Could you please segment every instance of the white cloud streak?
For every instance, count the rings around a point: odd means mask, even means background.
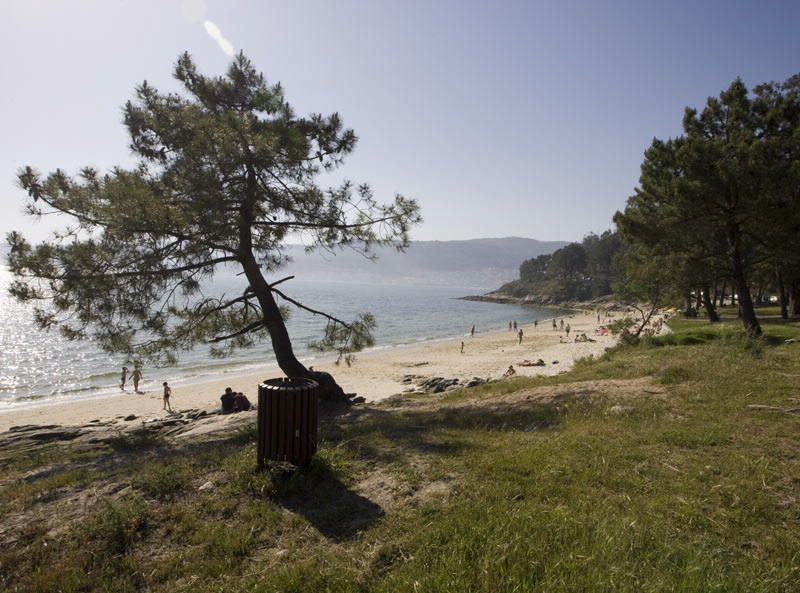
[[[209,20],[204,20],[204,26],[210,37],[216,41],[222,51],[230,57],[234,57],[235,51],[233,44],[223,36],[218,26],[213,22]]]

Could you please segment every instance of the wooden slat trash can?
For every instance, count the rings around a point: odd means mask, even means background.
[[[313,380],[302,378],[277,378],[264,381],[258,388],[258,417],[257,462],[259,467],[264,467],[267,459],[278,461],[287,461],[299,466],[309,466],[317,447],[318,423],[318,400],[319,384]]]

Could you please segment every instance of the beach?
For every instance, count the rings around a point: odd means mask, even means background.
[[[600,324],[594,314],[576,311],[572,316],[558,317],[572,327],[568,338],[563,330],[553,330],[551,319],[520,326],[524,334],[521,343],[516,332],[505,330],[483,331],[478,327],[473,338],[468,331],[462,336],[393,347],[379,348],[358,354],[352,366],[336,365],[331,359],[314,363],[315,370],[330,372],[347,393],[354,393],[370,402],[380,401],[393,395],[416,390],[419,383],[432,378],[458,379],[461,385],[475,377],[485,380],[499,380],[512,364],[517,376],[553,375],[569,370],[576,360],[590,356],[597,357],[616,342],[616,336],[594,334]],[[104,422],[116,421],[123,427],[125,417],[135,416],[131,423],[166,417],[168,413],[162,409],[162,386],[158,377],[149,376],[145,368],[144,394],[134,394],[132,384],[128,384],[126,392],[113,396],[15,408],[0,412],[0,433],[15,426],[32,425],[51,425],[78,426],[96,420]],[[212,411],[219,409],[221,395],[228,386],[247,395],[252,402],[257,402],[257,385],[267,378],[283,376],[277,366],[265,364],[263,370],[229,374],[214,380],[172,382],[171,406],[177,411],[192,409]],[[574,342],[574,336],[585,333],[593,342]],[[532,361],[543,360],[545,366],[521,366],[526,361]]]

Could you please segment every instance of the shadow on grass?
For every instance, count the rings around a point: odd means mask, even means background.
[[[381,506],[352,490],[340,481],[323,460],[315,459],[310,469],[273,476],[273,483],[279,491],[272,497],[275,503],[303,517],[326,538],[336,542],[346,541],[370,526],[385,513]]]
[[[457,455],[463,453],[465,449],[475,446],[474,431],[533,431],[551,428],[561,420],[555,404],[539,404],[525,400],[514,402],[493,404],[488,397],[479,404],[464,404],[433,409],[400,411],[366,407],[353,412],[344,422],[327,423],[322,427],[324,439],[333,443],[350,443],[352,447],[357,448],[360,457],[379,462],[396,462],[398,454],[411,453],[440,456]]]

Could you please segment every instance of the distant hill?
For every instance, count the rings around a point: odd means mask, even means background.
[[[564,241],[544,241],[516,237],[477,239],[457,241],[415,241],[404,254],[389,248],[378,249],[378,261],[374,263],[349,250],[337,251],[335,255],[326,253],[304,253],[302,246],[290,246],[288,252],[294,260],[286,269],[289,274],[297,273],[298,278],[335,281],[400,283],[493,288],[518,277],[520,264],[527,259],[552,252],[566,245]]]
[[[306,253],[301,245],[290,245],[286,251],[294,259],[282,273],[296,274],[299,279],[307,280],[419,284],[492,289],[519,277],[519,266],[524,260],[544,254],[551,253],[568,243],[560,241],[540,241],[533,239],[511,237],[494,239],[477,239],[458,241],[415,241],[404,254],[389,248],[377,249],[378,261],[373,262],[350,250],[338,251],[334,254],[323,252]],[[4,264],[8,246],[0,244],[0,263]]]

